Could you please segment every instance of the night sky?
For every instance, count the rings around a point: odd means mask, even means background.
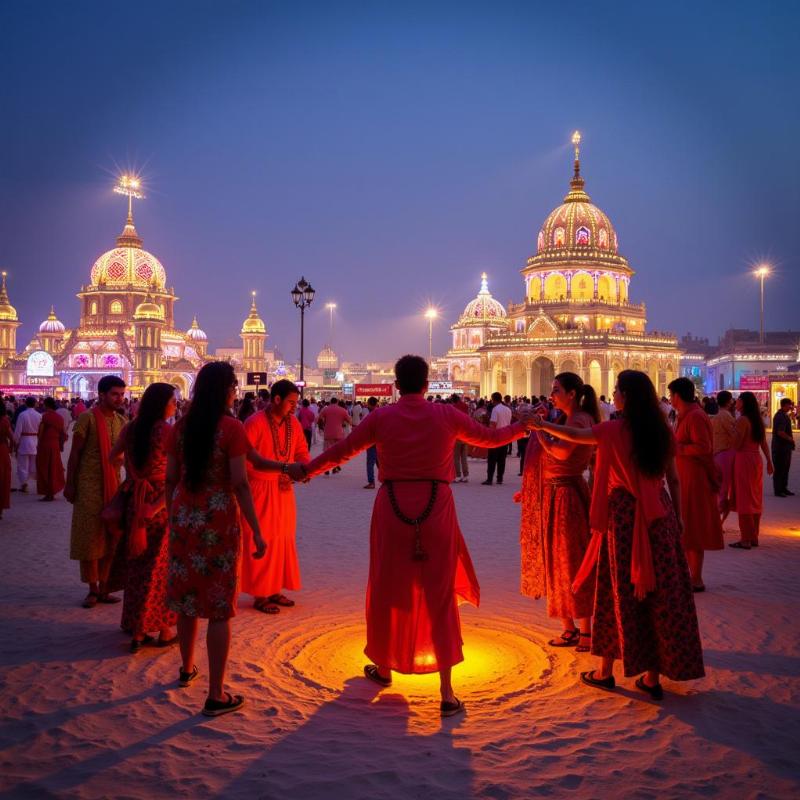
[[[798,2],[477,3],[117,2],[96,2],[4,2],[0,11],[0,263],[9,273],[10,297],[24,323],[17,342],[25,345],[52,304],[68,327],[78,322],[77,292],[99,254],[112,247],[125,219],[125,200],[111,192],[117,172],[131,168],[142,173],[148,198],[135,206],[136,225],[146,248],[159,257],[179,298],[178,323],[187,328],[195,311],[215,347],[235,344],[254,288],[270,339],[291,360],[299,355],[299,318],[288,293],[302,273],[318,291],[306,323],[309,362],[328,337],[327,301],[337,302],[333,345],[347,359],[391,359],[406,351],[428,352],[424,307],[431,300],[442,309],[433,348],[441,353],[449,344],[448,327],[476,294],[485,269],[494,296],[504,303],[523,299],[522,269],[545,217],[563,199],[571,173],[570,133],[577,127],[583,133],[582,168],[588,193],[616,226],[621,252],[636,270],[630,298],[648,303],[649,328],[716,337],[728,326],[758,328],[757,284],[748,271],[763,259],[776,268],[767,285],[768,329],[797,328],[800,113],[796,32],[800,18]]]

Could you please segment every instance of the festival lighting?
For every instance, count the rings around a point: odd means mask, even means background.
[[[429,366],[432,362],[432,335],[433,323],[436,318],[438,318],[439,314],[438,310],[433,306],[429,306],[424,313],[424,317],[428,320],[429,326]]]
[[[113,190],[114,192],[128,197],[128,215],[132,217],[132,201],[134,198],[138,200],[145,199],[145,196],[141,190],[141,180],[138,176],[127,174],[123,174],[119,179],[117,184]]]
[[[329,302],[324,306],[329,312],[329,331],[330,345],[333,346],[333,318],[334,312],[337,308],[337,304],[334,302]]]
[[[764,343],[764,284],[765,278],[769,276],[771,272],[769,265],[761,264],[754,270],[754,274],[760,281],[760,328],[759,343],[763,345]]]

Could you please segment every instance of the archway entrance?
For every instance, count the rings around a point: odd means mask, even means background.
[[[533,395],[537,397],[542,395],[549,396],[552,388],[552,384],[555,373],[553,361],[545,357],[539,357],[532,363],[531,378],[531,391]]]

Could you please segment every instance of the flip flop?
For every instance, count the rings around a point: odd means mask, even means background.
[[[744,543],[740,541],[729,543],[728,547],[736,549],[750,550],[752,545],[749,543]]]
[[[86,597],[82,603],[82,607],[86,609],[93,608],[97,605],[98,599],[98,595],[94,593],[89,593]]]
[[[116,604],[121,602],[121,598],[111,594],[107,593],[102,595],[98,595],[98,602],[105,604]]]
[[[131,640],[130,649],[130,654],[136,654],[141,650],[143,646],[150,645],[154,640],[153,636],[145,635],[142,640],[133,639]]]
[[[370,680],[383,687],[390,687],[392,683],[392,678],[385,678],[379,674],[377,665],[369,664],[364,666],[364,675]]]
[[[455,702],[442,702],[440,705],[440,714],[442,718],[451,717],[460,713],[464,713],[466,709],[465,704],[456,697]]]
[[[232,695],[226,691],[227,701],[207,700],[202,711],[202,715],[210,717],[216,717],[239,710],[244,704],[244,697],[241,695]]]
[[[580,680],[585,684],[597,688],[611,690],[615,689],[615,680],[613,675],[603,679],[594,677],[596,671],[592,670],[587,672],[580,672]]]
[[[280,608],[275,604],[266,599],[262,599],[262,600],[254,602],[254,609],[263,613],[270,615],[277,614],[280,612]]]
[[[572,630],[564,630],[560,637],[549,640],[548,644],[553,647],[572,647],[579,643],[579,631],[575,629]]]
[[[159,639],[155,641],[154,646],[160,648],[165,648],[170,647],[177,644],[180,638],[176,635],[170,639],[164,640],[159,637]]]
[[[653,686],[646,684],[644,680],[644,676],[643,675],[636,679],[635,684],[636,687],[650,695],[652,699],[659,701],[663,699],[663,688],[659,682]]]

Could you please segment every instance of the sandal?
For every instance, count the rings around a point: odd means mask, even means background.
[[[591,652],[591,633],[580,633],[579,636],[582,639],[588,639],[590,643],[586,644],[579,644],[575,647],[576,652]]]
[[[652,699],[659,701],[663,699],[663,688],[659,682],[653,686],[646,684],[644,680],[644,675],[643,675],[636,679],[635,683],[636,687],[649,694]]]
[[[268,597],[268,602],[279,606],[288,607],[294,607],[296,602],[292,600],[281,594],[276,594]]]
[[[227,701],[220,701],[208,699],[205,704],[202,712],[203,716],[216,717],[239,710],[244,704],[244,697],[241,695],[232,695],[226,691]]]
[[[159,637],[155,642],[154,646],[160,648],[166,648],[177,644],[180,638],[176,635],[171,638],[166,640]]]
[[[746,543],[742,541],[738,541],[736,542],[729,543],[729,547],[737,549],[750,550],[751,548],[751,543]]]
[[[555,647],[569,647],[577,645],[579,640],[579,631],[575,629],[563,631],[560,637],[552,639],[548,642],[549,645]]]
[[[364,675],[370,680],[383,687],[389,687],[392,683],[391,677],[387,678],[380,675],[377,666],[373,664],[369,664],[364,666]]]
[[[615,680],[612,674],[607,678],[596,678],[594,669],[590,671],[580,673],[580,678],[583,683],[592,687],[610,690],[615,689]]]
[[[276,605],[265,598],[263,598],[254,602],[254,609],[263,613],[272,615],[280,613],[280,608]]]
[[[179,671],[179,686],[184,688],[188,686],[199,677],[199,670],[195,664],[191,672],[185,672],[182,670]]]
[[[98,602],[105,604],[116,604],[121,602],[121,598],[117,596],[107,593],[98,595]]]
[[[132,639],[130,646],[130,654],[136,654],[141,650],[143,646],[151,644],[154,640],[154,638],[146,634],[142,639]]]
[[[442,702],[440,705],[440,714],[442,718],[454,716],[454,715],[465,712],[465,704],[456,697],[455,702]]]
[[[98,594],[90,592],[86,597],[82,603],[82,607],[88,609],[93,608],[97,605],[98,599]]]

